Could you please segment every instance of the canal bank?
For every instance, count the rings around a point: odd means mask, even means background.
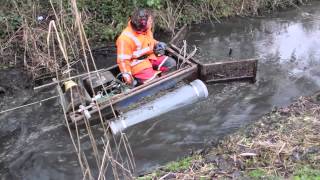
[[[160,178],[167,179],[210,179],[214,178],[251,179],[320,179],[320,135],[319,131],[320,125],[320,94],[319,92],[309,97],[301,97],[289,106],[280,108],[275,108],[269,113],[265,115],[256,122],[221,140],[218,144],[211,148],[207,148],[197,152],[193,155],[175,162],[172,162],[149,174],[137,179],[156,179]]]

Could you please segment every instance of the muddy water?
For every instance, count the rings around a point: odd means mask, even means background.
[[[309,6],[301,9],[278,13],[271,17],[251,18],[233,18],[221,24],[194,25],[187,35],[188,43],[196,45],[199,49],[202,61],[207,63],[233,59],[241,59],[255,57],[259,58],[257,83],[253,84],[239,83],[213,85],[209,86],[210,95],[207,101],[199,103],[191,107],[170,113],[155,120],[138,126],[129,132],[131,142],[136,142],[133,146],[136,152],[137,162],[142,168],[150,168],[185,155],[196,149],[216,142],[216,140],[239,129],[239,127],[247,125],[276,106],[285,106],[300,96],[309,95],[320,89],[320,9],[320,3],[314,3],[313,7]],[[230,47],[233,51],[229,58]]]
[[[313,6],[309,6],[276,14],[271,17],[251,18],[233,18],[223,23],[214,25],[210,24],[194,25],[188,34],[187,41],[191,44],[196,44],[199,48],[204,62],[212,62],[229,59],[228,54],[231,47],[233,59],[259,57],[259,67],[257,80],[255,84],[240,83],[209,85],[210,96],[208,100],[180,110],[169,113],[153,120],[136,126],[126,131],[134,152],[138,173],[158,166],[188,154],[193,151],[204,147],[248,124],[269,111],[275,106],[283,106],[288,104],[298,97],[304,95],[308,95],[320,89],[320,2],[314,2]],[[61,124],[63,117],[57,100],[52,100],[16,113],[9,113],[0,117],[0,174],[5,179],[81,179],[80,171],[67,130]],[[42,92],[29,101],[35,101],[54,94],[54,92]]]

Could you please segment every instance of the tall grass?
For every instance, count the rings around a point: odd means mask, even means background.
[[[181,26],[185,24],[207,22],[205,21],[217,22],[221,22],[221,19],[236,15],[239,16],[257,16],[272,12],[278,10],[290,7],[297,7],[306,3],[311,0],[204,0],[200,1],[182,0],[175,1],[171,0],[162,1],[163,5],[161,9],[156,9],[155,11],[158,16],[158,26],[163,29],[173,33],[175,28]]]
[[[54,4],[50,0],[53,11],[54,18],[48,22],[48,30],[43,36],[30,29],[26,38],[31,38],[34,43],[32,47],[34,51],[46,58],[45,60],[37,59],[41,62],[46,62],[50,60],[54,65],[52,70],[56,73],[57,80],[59,83],[61,77],[60,75],[64,73],[64,77],[70,77],[71,69],[76,60],[80,62],[90,78],[89,62],[94,65],[94,70],[97,70],[88,40],[83,25],[83,18],[85,15],[78,10],[76,0],[71,0],[70,3],[71,10],[68,16],[72,16],[71,22],[69,17],[67,22],[65,18],[66,15],[62,5],[57,9]],[[88,153],[88,148],[83,145],[83,142],[80,137],[80,130],[76,124],[75,131],[71,129],[67,119],[66,112],[64,112],[66,122],[69,132],[70,137],[74,146],[78,159],[80,167],[82,171],[83,179],[106,179],[111,176],[115,179],[131,179],[135,166],[134,158],[127,138],[125,134],[121,134],[118,138],[114,137],[108,133],[108,129],[102,119],[101,113],[99,110],[101,122],[101,126],[104,134],[97,136],[86,118],[85,122],[86,128],[86,133],[91,146]],[[89,163],[88,158],[89,154],[93,154],[95,164]],[[26,48],[30,48],[30,46],[27,42]],[[77,108],[73,106],[73,112]],[[41,48],[39,48],[38,44],[41,44]],[[34,38],[39,36],[42,38]],[[99,145],[98,141],[102,142]]]

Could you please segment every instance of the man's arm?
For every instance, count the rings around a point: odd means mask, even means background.
[[[127,40],[123,38],[119,38],[116,43],[117,49],[117,63],[119,67],[122,74],[122,76],[127,83],[130,84],[131,84],[133,79],[132,80],[131,70],[130,61],[132,57],[132,48],[130,44]]]

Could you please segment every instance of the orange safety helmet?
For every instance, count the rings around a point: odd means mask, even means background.
[[[147,31],[148,27],[148,20],[151,15],[151,12],[145,9],[138,9],[134,11],[131,16],[131,25],[135,31],[139,31],[143,32]]]

